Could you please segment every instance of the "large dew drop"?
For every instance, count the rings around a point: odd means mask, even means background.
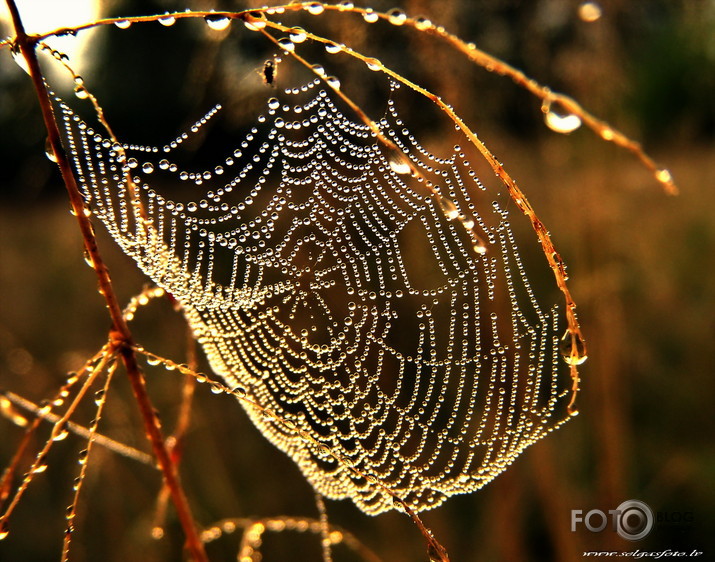
[[[206,24],[212,29],[217,31],[221,31],[226,29],[230,26],[231,20],[227,16],[219,15],[209,15],[205,17]]]
[[[568,365],[579,365],[585,362],[587,359],[585,343],[580,335],[567,330],[561,339],[560,344],[560,352]]]
[[[545,102],[542,108],[546,125],[552,130],[559,133],[566,134],[573,132],[581,126],[582,122],[579,116],[571,113],[561,114],[556,112],[551,106],[550,102]]]
[[[175,21],[176,21],[175,17],[167,14],[167,15],[158,19],[159,23],[164,26],[168,27],[174,25]]]

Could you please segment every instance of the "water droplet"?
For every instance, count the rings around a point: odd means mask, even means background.
[[[406,14],[403,9],[397,8],[393,8],[387,12],[388,21],[394,25],[400,25],[404,24],[407,18]]]
[[[174,25],[174,24],[176,20],[174,16],[168,15],[168,12],[167,15],[158,19],[159,23],[164,26],[168,27]]]
[[[336,54],[340,52],[344,49],[344,45],[336,43],[326,43],[325,45],[325,49],[327,53],[332,54]]]
[[[276,98],[270,98],[267,103],[269,109],[275,110],[279,108],[280,107],[280,103],[278,99]]]
[[[49,137],[47,137],[45,141],[45,154],[48,159],[53,163],[57,163],[57,159],[55,154],[52,148],[51,142]]]
[[[231,20],[226,15],[209,15],[205,16],[205,20],[209,28],[217,31],[221,31],[226,29],[230,26]]]
[[[151,533],[151,537],[156,540],[161,540],[164,536],[164,529],[160,526],[156,526],[152,528]]]
[[[79,84],[74,88],[74,92],[77,98],[82,99],[86,99],[89,97],[89,93],[85,87]]]
[[[170,164],[168,160],[164,159],[162,159],[159,163],[158,165],[160,169],[165,170],[169,169],[170,168]]]
[[[374,23],[378,21],[379,17],[379,16],[373,9],[369,8],[363,13],[363,19],[368,23]]]
[[[368,69],[374,71],[379,71],[382,67],[382,66],[379,60],[375,58],[369,58],[365,60]]]
[[[93,259],[91,255],[87,249],[85,248],[83,252],[84,260],[87,265],[92,268],[96,267],[95,266]]]
[[[6,538],[9,534],[9,529],[6,521],[1,521],[0,524],[0,540],[2,540]]]
[[[581,119],[577,115],[569,113],[563,114],[558,113],[551,107],[551,103],[547,101],[542,106],[542,110],[544,113],[544,119],[547,126],[552,130],[559,133],[567,134],[573,132],[581,126]]]
[[[431,21],[427,18],[423,17],[418,17],[415,21],[415,27],[419,30],[424,30],[429,29],[433,25]]]
[[[47,464],[41,461],[39,463],[34,466],[31,470],[32,474],[39,474],[44,473],[47,469],[48,468]]]
[[[655,173],[655,177],[659,182],[666,183],[672,183],[673,180],[672,175],[669,170],[665,169],[661,169]]]
[[[288,38],[281,38],[277,40],[277,42],[278,46],[282,49],[287,52],[294,52],[295,50],[295,44]]]
[[[388,163],[393,172],[402,175],[413,173],[413,168],[408,158],[403,152],[396,148],[391,148],[388,157]]]
[[[586,22],[593,22],[598,20],[602,15],[602,9],[600,5],[595,2],[588,1],[581,3],[578,9],[578,14],[580,19]]]
[[[336,90],[339,90],[341,85],[340,81],[337,77],[333,76],[330,76],[326,78],[326,83]]]
[[[442,209],[444,213],[448,220],[453,220],[459,217],[459,212],[455,204],[451,199],[444,197],[440,197],[439,202]]]
[[[587,358],[585,342],[579,334],[567,329],[560,341],[560,352],[568,365],[579,365],[585,362]]]
[[[247,393],[245,389],[245,388],[238,386],[234,388],[231,391],[234,396],[241,398],[245,397]]]
[[[338,7],[340,11],[346,11],[353,10],[354,8],[354,4],[352,1],[348,0],[342,0],[338,3]]]
[[[326,77],[326,73],[325,70],[323,66],[319,64],[313,64],[312,67],[313,71],[318,75],[322,77]]]
[[[115,22],[115,26],[121,29],[125,29],[129,28],[132,24],[132,22],[128,20],[119,20]]]
[[[79,452],[78,459],[78,463],[82,465],[86,463],[88,455],[88,449],[84,449]]]
[[[142,171],[146,174],[150,174],[154,172],[154,166],[152,163],[146,162],[142,165]]]
[[[289,33],[290,40],[296,43],[300,43],[304,42],[307,38],[307,33],[303,28],[299,27],[294,27]]]
[[[96,406],[100,406],[104,400],[105,395],[105,391],[103,389],[96,392],[95,391],[94,399]]]
[[[252,31],[257,31],[266,27],[266,21],[262,13],[258,12],[251,12],[246,14],[244,18],[244,23],[245,27]]]
[[[68,430],[66,428],[66,422],[63,422],[62,424],[55,427],[53,431],[52,438],[53,441],[60,441],[66,439],[69,434]]]
[[[313,2],[309,4],[304,8],[311,14],[314,15],[319,15],[323,13],[324,11],[324,6],[319,2]]]

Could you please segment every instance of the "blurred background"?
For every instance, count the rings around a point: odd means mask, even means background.
[[[580,2],[560,0],[406,0],[401,6],[411,15],[422,14],[557,91],[572,95],[585,107],[644,145],[647,152],[671,171],[682,193],[668,197],[635,158],[582,128],[565,137],[545,127],[539,101],[505,79],[464,63],[462,56],[438,45],[433,39],[382,24],[369,31],[357,16],[312,18],[303,22],[411,77],[444,97],[484,140],[529,197],[569,267],[570,285],[589,346],[589,360],[583,365],[579,416],[526,452],[488,487],[474,494],[454,497],[422,518],[456,560],[577,560],[586,550],[699,550],[715,560],[715,420],[713,414],[715,367],[715,23],[714,1],[600,1],[600,18],[589,18]],[[37,402],[52,395],[67,376],[106,341],[109,322],[92,270],[84,264],[81,240],[58,173],[44,154],[45,134],[29,80],[3,48],[0,61],[0,388]],[[148,144],[170,137],[238,86],[248,102],[265,55],[245,53],[235,79],[226,65],[226,43],[193,28],[135,24],[135,35],[85,33],[92,42],[78,48],[76,39],[56,47],[68,50],[112,121],[128,131],[144,131],[151,116]],[[227,517],[318,516],[312,491],[291,461],[260,436],[233,399],[197,388],[180,470],[196,518],[203,526]],[[181,560],[181,533],[171,517],[163,540],[150,538],[160,480],[157,470],[96,447],[75,523],[72,560]],[[48,470],[35,481],[10,520],[10,535],[0,543],[0,560],[44,561],[59,557],[82,439],[71,437],[53,447]],[[422,537],[403,514],[366,517],[348,501],[327,501],[330,522],[348,529],[384,561],[426,560]],[[88,3],[60,1],[23,10],[36,32],[79,23],[99,16],[152,14],[187,7],[173,2],[114,1]],[[641,541],[627,542],[609,529],[594,534],[582,526],[571,532],[571,510],[614,509],[628,498],[645,501],[657,515],[654,530]],[[186,325],[167,301],[140,310],[133,329],[144,347],[183,363],[186,352]],[[116,440],[147,451],[137,410],[121,374],[112,385],[101,427]],[[285,531],[264,535],[263,560],[320,560],[317,537]],[[147,366],[148,385],[167,432],[174,428],[183,384],[179,374]],[[147,281],[99,227],[100,245],[122,303],[140,291]],[[7,466],[24,431],[0,417],[0,465]],[[238,533],[207,545],[211,560],[235,560]],[[371,94],[345,69],[342,87],[370,110]],[[165,50],[162,68],[144,63],[147,44]],[[206,1],[191,4],[194,9],[237,9],[252,5]],[[357,556],[338,545],[335,560],[355,560]],[[410,125],[421,132],[430,128],[415,114]],[[91,404],[77,416],[85,424],[93,417]],[[385,11],[394,5],[376,1],[371,7]],[[151,115],[137,109],[151,99]],[[37,437],[36,448],[49,431],[49,425]]]

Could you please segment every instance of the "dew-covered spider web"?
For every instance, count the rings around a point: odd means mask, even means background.
[[[213,369],[242,400],[247,413],[263,435],[293,459],[316,491],[329,498],[351,498],[360,509],[373,515],[405,503],[417,511],[437,506],[451,495],[477,490],[505,470],[526,447],[566,420],[573,382],[558,349],[566,324],[558,292],[542,288],[554,280],[532,228],[466,136],[429,102],[374,67],[363,70],[383,87],[382,111],[369,122],[341,95],[349,86],[295,61],[285,43],[264,59],[281,71],[274,83],[261,83],[261,61],[251,73],[250,123],[202,152],[203,136],[227,129],[236,106],[230,100],[214,106],[185,131],[153,146],[106,130],[91,109],[82,85],[79,97],[55,95],[56,110],[87,208],[147,276],[178,300]],[[406,116],[418,116],[429,105],[449,146],[436,149],[435,135],[413,130]]]

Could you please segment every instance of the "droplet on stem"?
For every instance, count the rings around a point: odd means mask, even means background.
[[[343,45],[336,43],[326,43],[325,45],[325,49],[327,53],[331,54],[335,54],[340,52],[344,49],[344,45]]]
[[[287,52],[294,52],[295,50],[295,44],[288,38],[281,38],[277,40],[277,42],[278,46],[282,49]]]
[[[78,85],[74,87],[74,92],[77,98],[82,99],[86,99],[89,97],[89,93],[83,85]]]
[[[63,423],[55,427],[53,431],[52,440],[55,441],[60,441],[66,439],[69,433],[66,427],[66,422]]]
[[[244,15],[244,24],[246,28],[252,31],[258,31],[265,28],[267,23],[262,13],[258,12],[252,12]]]
[[[126,29],[130,27],[132,23],[131,21],[127,20],[119,20],[115,22],[115,26],[121,29]]]
[[[307,38],[307,33],[303,28],[299,27],[294,27],[289,33],[290,40],[294,43],[300,43],[304,42]]]
[[[368,69],[374,71],[379,71],[382,67],[382,66],[379,60],[375,58],[368,58],[364,60],[366,64]]]
[[[95,264],[91,255],[87,249],[85,248],[83,252],[85,264],[86,263],[89,267],[94,268]]]
[[[669,170],[665,169],[661,169],[656,172],[655,176],[658,181],[664,183],[672,183],[673,179],[671,174]]]
[[[363,19],[368,23],[374,23],[378,21],[379,17],[379,16],[373,9],[369,8],[363,13]]]
[[[575,366],[584,363],[587,358],[585,343],[581,335],[568,329],[567,329],[560,341],[560,352],[567,364]]]
[[[226,29],[230,26],[231,20],[227,16],[223,15],[209,15],[204,18],[209,28],[217,31],[221,31]]]
[[[431,21],[427,18],[423,17],[417,17],[415,21],[415,27],[419,30],[424,30],[428,29],[433,25]]]
[[[167,15],[158,19],[159,23],[164,26],[168,27],[174,25],[174,24],[176,20],[174,16],[168,15],[168,12]]]
[[[48,159],[53,163],[57,163],[57,159],[55,154],[49,137],[46,137],[45,144],[45,154]]]
[[[305,8],[310,14],[315,15],[319,15],[323,13],[324,11],[324,6],[319,2],[313,2],[309,4]]]
[[[544,113],[544,119],[547,126],[552,130],[559,133],[566,134],[573,132],[581,126],[581,120],[579,116],[569,113],[562,114],[555,111],[552,106],[551,101],[547,100],[542,105],[542,110]]]
[[[404,24],[407,18],[406,13],[402,9],[398,8],[393,8],[387,12],[388,21],[394,25],[400,25]]]

